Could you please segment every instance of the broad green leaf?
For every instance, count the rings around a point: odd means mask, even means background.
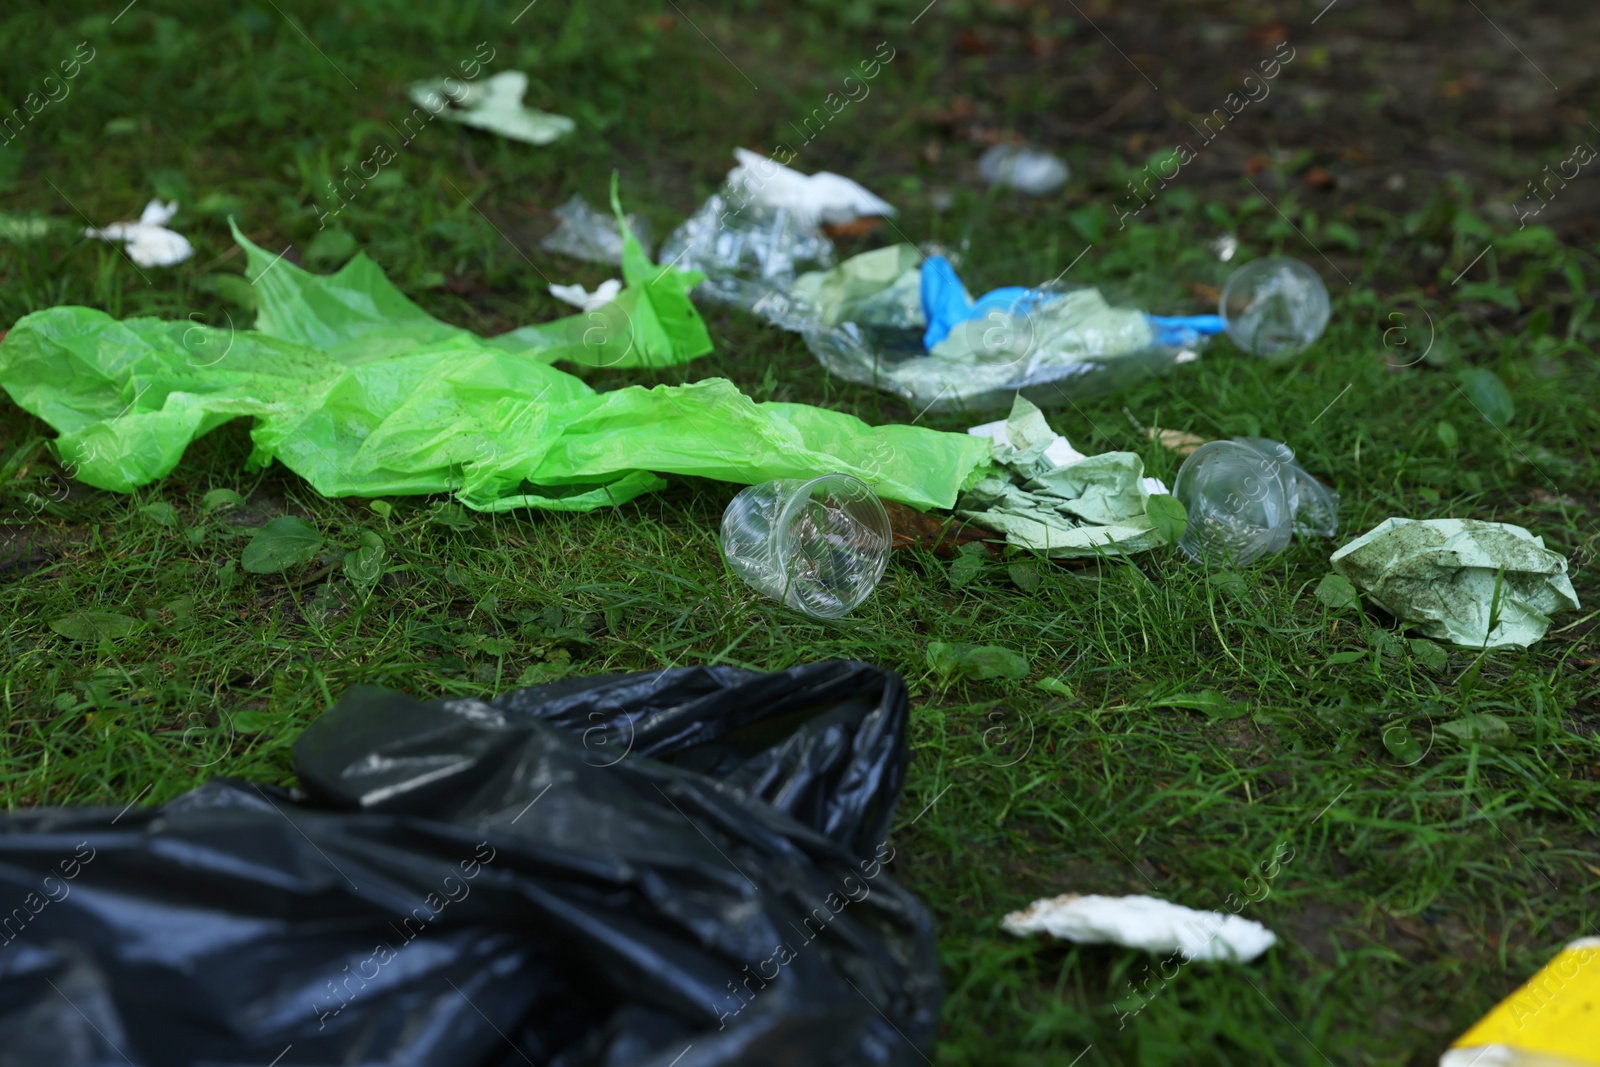
[[[1457,719],[1437,725],[1439,731],[1449,734],[1465,744],[1476,742],[1496,748],[1508,748],[1515,744],[1515,740],[1510,725],[1497,715],[1485,712],[1467,714]]]
[[[1249,590],[1249,583],[1243,576],[1235,572],[1226,570],[1209,571],[1206,576],[1207,583],[1217,588],[1220,592],[1233,597],[1241,596]]]
[[[1013,563],[1007,567],[1007,572],[1012,582],[1022,591],[1029,594],[1036,593],[1040,587],[1042,580],[1035,563],[1030,562]]]
[[[1359,594],[1352,582],[1340,575],[1331,573],[1324,576],[1314,592],[1316,599],[1327,607],[1334,610],[1343,610],[1359,606]]]
[[[960,553],[952,562],[947,576],[950,586],[958,589],[964,587],[980,575],[985,567],[984,560],[978,554]]]
[[[1326,661],[1327,665],[1341,665],[1355,662],[1365,659],[1370,653],[1366,650],[1357,650],[1337,653],[1330,655]]]
[[[246,278],[238,274],[228,273],[217,273],[202,277],[197,284],[202,290],[213,293],[244,311],[255,312],[257,305],[255,289]]]
[[[1075,692],[1069,684],[1059,678],[1048,677],[1038,681],[1035,685],[1040,690],[1068,699],[1075,699]]]
[[[1224,721],[1243,717],[1249,713],[1248,705],[1233,701],[1215,690],[1205,690],[1194,693],[1181,693],[1149,702],[1150,707],[1170,707],[1198,711],[1213,720]]]
[[[1481,415],[1497,427],[1504,427],[1509,424],[1514,416],[1514,404],[1508,389],[1494,372],[1483,368],[1469,368],[1458,372],[1457,377],[1461,389]]]
[[[1419,666],[1431,671],[1440,672],[1446,669],[1448,665],[1448,656],[1446,651],[1437,644],[1428,640],[1419,638],[1409,641],[1412,656]]]
[[[382,575],[387,554],[383,541],[376,533],[363,530],[360,535],[360,547],[345,554],[343,564],[344,574],[359,587],[365,587],[376,581]]]
[[[1381,737],[1385,749],[1400,763],[1407,766],[1414,765],[1426,755],[1427,750],[1411,728],[1407,724],[1396,722],[1387,722],[1384,727]]]
[[[1358,251],[1362,248],[1359,233],[1352,227],[1345,223],[1337,221],[1330,221],[1322,227],[1322,234],[1333,243],[1352,251]]]
[[[1150,497],[1146,506],[1147,515],[1157,532],[1167,544],[1176,544],[1181,537],[1187,525],[1187,513],[1183,504],[1170,494],[1157,494]]]
[[[1447,450],[1454,450],[1457,446],[1459,438],[1455,427],[1447,421],[1440,421],[1435,428],[1436,437]]]
[[[125,637],[137,627],[137,621],[129,616],[113,613],[90,611],[75,613],[50,623],[51,630],[69,639],[85,643],[105,639],[113,640]]]
[[[930,669],[943,678],[963,678],[978,680],[997,678],[1020,679],[1027,675],[1029,668],[1027,659],[1017,652],[998,646],[980,646],[931,642],[927,648],[926,657]]]
[[[242,554],[241,563],[246,571],[259,574],[278,573],[314,559],[322,548],[323,541],[317,530],[304,520],[293,516],[283,516],[270,521],[258,530]]]
[[[451,502],[435,504],[430,511],[429,518],[433,523],[460,532],[466,532],[472,530],[475,524],[469,514],[458,504]]]
[[[553,658],[552,661],[533,664],[524,669],[515,682],[516,686],[523,687],[543,684],[564,678],[571,672],[567,659]]]
[[[168,528],[175,528],[179,523],[179,518],[175,509],[170,504],[163,502],[157,502],[139,507],[140,513],[148,520],[158,525]]]
[[[1521,305],[1515,292],[1509,287],[1486,282],[1469,283],[1461,283],[1458,299],[1463,302],[1476,300],[1496,304],[1513,313],[1520,311]]]
[[[306,253],[307,262],[322,264],[333,264],[342,263],[350,258],[357,250],[357,241],[346,229],[321,229],[313,239]]]
[[[255,734],[269,731],[284,724],[284,716],[265,711],[247,711],[232,713],[229,721],[236,732],[242,734]]]
[[[195,603],[192,597],[183,597],[167,603],[163,606],[164,610],[172,612],[174,619],[171,629],[183,629],[193,625],[195,618]]]
[[[1383,655],[1397,656],[1402,654],[1404,646],[1400,637],[1385,629],[1374,629],[1369,633],[1368,646]]]
[[[244,505],[244,498],[234,490],[226,488],[216,488],[203,495],[201,507],[202,514],[208,515],[214,511],[240,507]]]

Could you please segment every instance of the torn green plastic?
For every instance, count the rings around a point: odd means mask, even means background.
[[[314,275],[258,248],[234,230],[246,253],[259,307],[255,331],[224,330],[147,318],[118,321],[93,308],[59,306],[20,319],[0,347],[0,383],[18,405],[56,428],[61,457],[84,483],[125,493],[169,474],[193,439],[236,417],[252,416],[253,468],[280,460],[325,496],[454,493],[468,508],[499,511],[525,506],[580,511],[617,503],[665,485],[659,474],[695,475],[746,484],[838,472],[856,475],[885,498],[921,508],[952,506],[961,487],[988,465],[989,445],[982,439],[901,425],[872,427],[846,414],[796,404],[756,403],[725,379],[598,392],[551,362],[631,367],[681,364],[711,349],[705,326],[686,295],[699,276],[652,266],[631,234],[625,235],[624,291],[610,306],[488,340],[434,319],[408,299],[362,254],[331,276]]]

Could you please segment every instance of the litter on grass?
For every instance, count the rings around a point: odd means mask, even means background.
[[[446,79],[416,82],[409,87],[410,99],[433,114],[446,120],[495,133],[507,138],[537,145],[548,144],[572,132],[576,126],[572,119],[524,106],[523,101],[529,82],[528,75],[519,71],[502,71],[479,82]]]
[[[897,213],[895,208],[851,179],[827,171],[807,175],[743,148],[736,148],[733,152],[739,164],[729,172],[726,179],[727,188],[735,200],[765,208],[790,212],[803,226],[814,227],[824,224],[845,224],[862,217],[891,216]]]
[[[1526,647],[1545,635],[1555,612],[1579,609],[1579,602],[1567,573],[1567,559],[1544,546],[1543,539],[1516,525],[1469,519],[1414,520],[1393,516],[1332,554],[1332,568],[1363,592],[1371,602],[1429,637],[1471,647]]]
[[[1339,496],[1299,467],[1289,446],[1265,438],[1242,438],[1201,444],[1188,455],[1176,476],[1173,494],[1184,507],[1189,521],[1179,545],[1195,561],[1243,565],[1287,548],[1292,535],[1331,537],[1336,534]]]
[[[619,265],[622,260],[623,238],[617,219],[611,214],[599,211],[577,194],[552,212],[559,221],[558,227],[541,241],[541,248],[587,261]],[[648,259],[651,246],[649,227],[641,217],[631,214],[624,217],[622,224],[633,233]]]
[[[849,475],[829,474],[806,481],[778,480],[746,488],[736,495],[725,511],[721,528],[721,546],[731,570],[760,593],[816,618],[841,618],[869,596],[884,573],[893,541],[889,518],[880,500],[865,483]]]
[[[1113,944],[1158,954],[1180,952],[1187,960],[1243,962],[1254,960],[1277,942],[1276,936],[1262,924],[1230,914],[1192,909],[1153,897],[1137,895],[1120,897],[1067,894],[1036,900],[1025,909],[1005,915],[1001,927],[1019,937],[1041,932],[1080,944]]]
[[[1327,290],[1319,275],[1308,265],[1294,258],[1273,256],[1252,261],[1236,270],[1224,286],[1219,302],[1219,314],[1226,323],[1228,335],[1242,350],[1264,358],[1279,359],[1294,355],[1321,337],[1330,318],[1331,307]]]
[[[986,441],[904,424],[872,427],[849,415],[800,404],[755,402],[726,380],[712,378],[681,386],[627,387],[601,393],[550,363],[628,368],[679,364],[711,350],[709,337],[686,292],[698,276],[654,267],[629,234],[623,252],[624,289],[605,307],[487,339],[434,319],[410,301],[362,254],[329,277],[311,274],[256,247],[235,231],[246,252],[259,306],[254,330],[231,332],[148,318],[118,321],[95,309],[59,306],[20,319],[0,347],[0,383],[18,405],[58,430],[58,448],[86,484],[125,493],[164,476],[178,464],[188,443],[234,417],[253,416],[251,467],[282,461],[326,497],[451,493],[472,509],[499,511],[522,507],[583,511],[621,503],[666,484],[660,473],[689,474],[747,484],[841,472],[860,478],[882,497],[921,508],[951,506],[970,475],[990,460]]]
[[[547,287],[551,295],[564,302],[580,308],[584,311],[593,311],[615,300],[622,290],[622,281],[615,279],[608,279],[599,285],[593,293],[588,292],[581,284],[560,285],[552,283]]]
[[[710,197],[663,242],[659,257],[664,264],[704,273],[705,280],[697,292],[710,299],[749,309],[771,296],[788,292],[802,271],[831,267],[835,261],[834,245],[820,227],[824,223],[843,223],[862,216],[893,215],[896,209],[855,182],[827,171],[808,176],[741,148],[734,151],[739,164],[729,172],[722,191]]]
[[[165,227],[178,212],[179,204],[175,201],[164,204],[158,197],[147,204],[137,222],[116,222],[102,229],[89,228],[84,231],[85,236],[113,243],[123,242],[127,256],[140,267],[163,267],[176,265],[191,257],[194,249],[186,237]]]
[[[9,899],[41,901],[8,927],[0,1026],[7,1062],[72,1067],[116,1064],[536,1063],[558,1067],[727,1067],[755,1063],[922,1065],[933,1049],[942,991],[931,917],[919,900],[890,877],[890,827],[909,762],[907,692],[897,675],[862,663],[819,662],[772,674],[709,666],[570,679],[485,699],[422,700],[374,687],[354,687],[293,743],[294,791],[224,777],[155,808],[55,808],[0,815],[0,884]]]
[[[1004,534],[1010,545],[1056,558],[1086,557],[1107,554],[1131,554],[1165,545],[1173,534],[1151,515],[1150,500],[1167,492],[1160,480],[1144,477],[1143,459],[1131,452],[1112,452],[1085,458],[1048,426],[1041,411],[1024,397],[1017,396],[1008,420],[976,427],[970,432],[989,438],[993,460],[1002,470],[981,476],[960,496],[956,514],[979,526]]]
[[[1009,187],[1030,195],[1045,195],[1059,189],[1069,178],[1070,172],[1066,163],[1053,154],[1037,149],[1015,144],[997,144],[986,150],[980,158],[978,165],[979,174],[987,183]]]
[[[664,240],[658,259],[675,269],[699,272],[704,278],[696,292],[707,299],[756,311],[761,303],[788,291],[802,271],[833,266],[836,257],[831,240],[816,226],[805,223],[789,210],[730,200],[725,193],[714,194]]]
[[[923,410],[1004,408],[1020,390],[1041,402],[1060,397],[1069,379],[1074,393],[1113,387],[1191,356],[1210,337],[1226,328],[1218,316],[1161,317],[1111,305],[1097,288],[1048,285],[1038,288],[1006,287],[973,300],[944,255],[925,256],[913,245],[898,245],[853,256],[834,269],[800,274],[787,288],[774,281],[749,306],[777,326],[800,333],[820,362],[834,375],[898,394]]]
[[[969,428],[967,433],[990,439],[996,462],[1022,470],[1050,470],[1088,457],[1075,449],[1067,438],[1054,432],[1043,420],[1042,412],[1035,416],[1038,409],[1024,400],[1013,405],[1014,428],[1012,419],[998,420]],[[1013,444],[1013,428],[1017,440]],[[1041,461],[1049,466],[1039,466]]]
[[[707,298],[753,311],[781,328],[797,332],[830,373],[901,396],[924,411],[1001,409],[1020,391],[1037,401],[1107,391],[1195,358],[1207,339],[1226,330],[1243,349],[1271,359],[1291,355],[1320,336],[1330,316],[1327,291],[1313,269],[1298,261],[1276,256],[1237,269],[1219,299],[1219,314],[1167,317],[1113,304],[1098,288],[1050,282],[1036,287],[1009,286],[972,298],[947,257],[906,244],[869,251],[840,262],[821,224],[892,213],[894,208],[849,179],[828,172],[808,176],[739,148],[723,191],[712,196],[662,244],[661,262],[706,275],[698,291]],[[995,171],[1034,180],[1065,164],[1014,146],[999,146],[991,154]]]
[[[1600,938],[1586,936],[1567,944],[1549,963],[1469,1029],[1440,1058],[1438,1067],[1600,1067]]]
[[[51,226],[50,220],[44,217],[35,215],[16,215],[0,212],[0,242],[11,244],[22,244],[43,238],[49,233]]]

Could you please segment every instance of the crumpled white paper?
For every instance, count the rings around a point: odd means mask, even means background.
[[[787,209],[806,225],[815,226],[820,222],[842,224],[859,217],[895,215],[896,209],[851,179],[827,171],[806,175],[744,148],[733,150],[739,164],[728,173],[727,182],[730,189],[744,193],[751,202],[767,207]]]
[[[441,118],[493,132],[505,137],[536,145],[548,144],[575,130],[575,122],[567,117],[524,106],[523,99],[529,84],[528,75],[519,71],[502,71],[480,82],[459,83],[451,79],[417,82],[410,86],[409,95],[412,101]],[[453,85],[463,87],[455,97],[447,90]]]
[[[995,461],[1002,464],[1014,464],[1044,440],[1049,441],[1038,455],[1047,466],[1029,473],[1041,473],[1045,470],[1061,467],[1088,458],[1073,447],[1068,439],[1050,429],[1041,416],[1034,418],[1029,415],[1015,424],[1011,418],[994,421],[969,428],[967,434],[991,439]],[[1155,477],[1142,477],[1139,483],[1147,495],[1162,495],[1170,492],[1163,480]],[[1014,428],[1019,439],[1014,439],[1009,428]]]
[[[1005,463],[1036,444],[1033,440],[1013,441],[1008,433],[1009,419],[1002,419],[969,428],[967,434],[991,439],[996,460]],[[1051,467],[1060,467],[1088,457],[1073,447],[1068,439],[1056,433],[1041,421],[1042,431],[1035,436],[1042,437],[1047,433],[1049,443],[1043,448],[1041,455],[1049,462]]]
[[[1082,944],[1114,944],[1160,954],[1178,951],[1188,960],[1250,962],[1276,943],[1277,937],[1260,923],[1231,914],[1196,910],[1148,896],[1111,897],[1092,895],[1067,894],[1036,900],[1025,909],[1004,916],[1001,926],[1018,937],[1040,932]]]
[[[590,293],[580,284],[560,285],[551,283],[547,289],[553,297],[580,308],[585,312],[595,310],[613,301],[622,290],[622,282],[616,279],[607,279],[598,286],[594,292]]]
[[[165,204],[158,198],[147,203],[138,222],[118,222],[101,229],[89,228],[84,231],[86,236],[111,242],[124,241],[126,254],[138,265],[144,267],[173,266],[186,260],[194,253],[191,243],[180,234],[165,228],[165,224],[173,218],[180,205],[175,201]]]

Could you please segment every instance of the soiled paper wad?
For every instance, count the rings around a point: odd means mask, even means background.
[[[1468,519],[1418,520],[1391,518],[1338,550],[1330,559],[1333,569],[1356,585],[1369,601],[1431,637],[1471,647],[1527,646],[1545,635],[1553,613],[1580,607],[1563,556],[1546,548],[1541,538],[1516,525]]]

